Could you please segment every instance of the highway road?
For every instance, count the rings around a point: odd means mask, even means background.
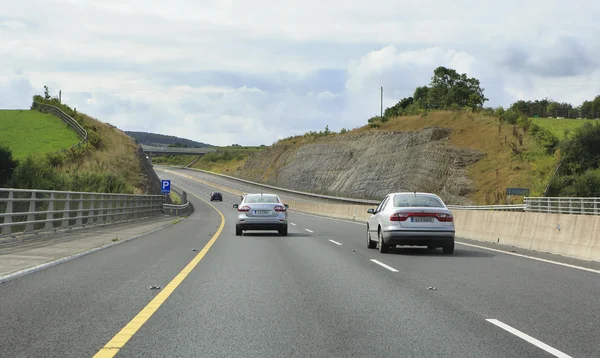
[[[159,176],[186,190],[197,211],[186,220],[156,233],[0,285],[0,355],[8,357],[78,357],[107,356],[130,357],[284,357],[292,356],[351,357],[600,357],[600,304],[600,274],[472,247],[458,246],[453,256],[421,249],[396,249],[385,255],[366,248],[364,225],[290,212],[290,236],[284,237],[269,233],[251,233],[236,238],[234,230],[235,211],[231,205],[240,198],[224,193],[225,201],[209,204],[203,201],[213,189],[195,181],[159,171]],[[161,286],[159,290],[148,289],[152,285]]]

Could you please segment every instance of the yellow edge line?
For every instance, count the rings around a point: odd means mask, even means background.
[[[206,203],[218,212],[221,218],[221,223],[218,229],[212,238],[204,247],[186,266],[183,270],[178,273],[166,287],[162,291],[126,325],[99,351],[94,356],[94,358],[114,357],[118,352],[144,324],[154,313],[168,298],[187,276],[198,264],[203,258],[220,235],[225,225],[225,216],[215,206],[203,199],[193,194],[192,195]]]

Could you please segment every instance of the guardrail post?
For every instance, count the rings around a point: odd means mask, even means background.
[[[61,226],[61,227],[65,228],[69,227],[70,215],[70,195],[71,194],[67,193],[65,199],[64,211],[65,211],[63,215],[63,220]]]
[[[596,199],[594,199],[594,214],[597,215],[598,215],[598,200]]]
[[[46,215],[46,220],[50,220],[54,219],[54,215],[53,214],[54,210],[54,206],[55,194],[51,192],[50,196],[48,206],[46,210],[48,212]],[[48,230],[53,228],[54,221],[46,221],[45,225],[45,229],[49,229]]]
[[[103,223],[104,222],[106,217],[105,216],[104,203],[105,195],[100,195],[98,201],[99,199],[99,212],[98,221],[99,223]]]
[[[4,216],[4,220],[3,222],[4,224],[8,224],[12,223],[13,204],[13,200],[14,196],[12,191],[9,191],[6,207],[5,214],[12,214],[10,215]],[[6,226],[2,228],[2,235],[10,235],[12,232],[12,227],[10,226]]]
[[[35,201],[36,197],[36,193],[34,190],[31,195],[31,200],[29,204],[29,212],[27,216],[27,222],[31,222],[35,221],[35,206],[36,202]],[[33,223],[29,223],[27,224],[26,225],[25,232],[29,232],[34,231],[34,225]]]
[[[126,221],[127,219],[127,211],[128,207],[127,202],[127,198],[122,198],[120,201],[121,206],[120,207],[120,221]]]
[[[84,202],[84,198],[83,194],[80,194],[79,203],[77,212],[76,223],[75,225],[77,226],[81,226],[82,224],[83,208]]]
[[[86,220],[86,224],[90,224],[88,223],[94,224],[96,221],[96,212],[95,205],[96,195],[92,194],[91,193],[89,200],[90,200],[90,204],[88,212],[88,216],[92,216]]]
[[[572,200],[570,199],[568,199],[569,205],[569,214],[573,214],[573,209]]]
[[[584,200],[583,199],[579,199],[581,200],[581,214],[585,215],[586,213],[584,202]]]

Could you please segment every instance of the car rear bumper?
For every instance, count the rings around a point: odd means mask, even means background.
[[[455,231],[451,230],[447,231],[438,230],[434,231],[410,230],[393,230],[391,231],[384,231],[382,236],[385,244],[390,245],[424,246],[433,245],[441,245],[449,242],[453,242],[455,238]]]
[[[253,222],[249,223],[237,223],[236,225],[239,229],[244,230],[279,230],[284,229],[287,227],[287,223],[258,223]]]

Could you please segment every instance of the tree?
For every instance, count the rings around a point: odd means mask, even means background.
[[[488,100],[484,95],[484,90],[480,86],[480,81],[475,78],[470,78],[465,74],[458,74],[456,70],[440,66],[434,70],[434,76],[432,77],[428,92],[428,100],[429,104],[432,109],[445,109],[450,108],[454,105],[461,107],[478,108],[482,108],[484,103]],[[415,93],[415,99],[418,93]]]
[[[12,153],[9,148],[5,145],[0,143],[0,187],[5,186],[10,180],[14,171],[18,165],[18,161],[13,158]]]
[[[49,95],[49,90],[48,86],[44,86],[44,99],[46,100],[50,100],[51,98],[50,93]]]
[[[600,166],[600,142],[600,123],[590,124],[592,123],[586,123],[575,131],[572,137],[562,143],[561,152],[563,156],[563,161],[566,165],[567,174],[581,174],[588,170],[598,169]]]

